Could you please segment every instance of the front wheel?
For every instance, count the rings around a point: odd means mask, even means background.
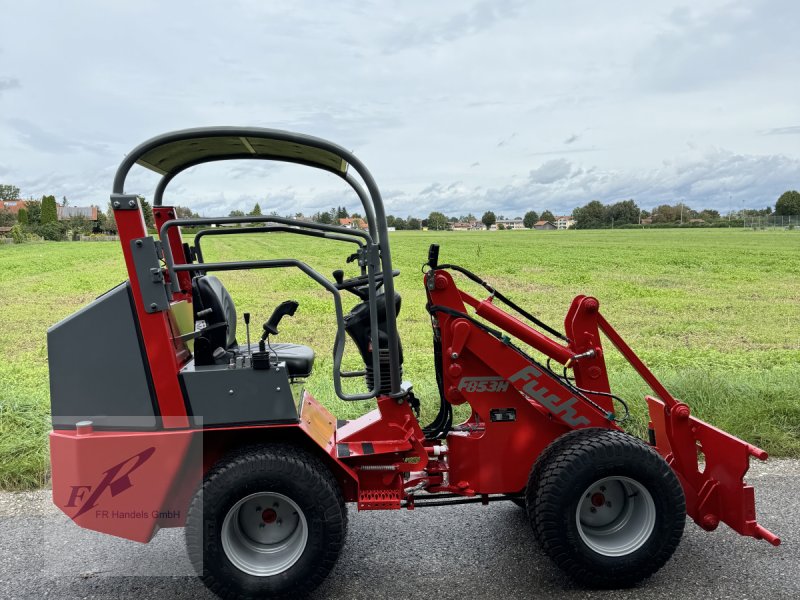
[[[187,547],[193,566],[209,589],[223,598],[245,598],[260,597],[285,598],[301,596],[311,591],[324,579],[335,563],[345,537],[347,516],[339,487],[327,468],[315,457],[299,447],[277,445],[244,449],[223,460],[208,473],[189,510],[186,528]]]
[[[576,581],[589,587],[606,588],[628,587],[650,576],[664,565],[676,549],[683,532],[685,520],[685,502],[681,486],[675,474],[661,456],[638,439],[619,431],[596,429],[584,429],[570,432],[558,439],[534,467],[526,493],[528,515],[540,544],[555,563]]]

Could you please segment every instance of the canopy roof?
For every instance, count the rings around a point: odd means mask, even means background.
[[[347,170],[348,164],[343,158],[329,151],[296,142],[240,135],[227,135],[223,134],[209,137],[188,137],[158,145],[145,152],[137,159],[136,163],[162,175],[175,174],[193,165],[220,160],[242,158],[285,160],[307,164],[343,175]]]

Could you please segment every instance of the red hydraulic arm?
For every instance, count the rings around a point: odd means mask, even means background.
[[[571,420],[564,421],[563,416],[553,411],[570,428],[599,426],[616,427],[615,423],[596,421],[597,411],[584,412],[587,407],[600,408],[613,417],[614,412],[600,334],[604,334],[656,394],[646,397],[650,415],[651,443],[676,472],[684,490],[688,515],[705,530],[713,530],[723,521],[740,534],[766,540],[776,546],[781,539],[756,522],[754,491],[743,479],[749,467],[749,457],[767,460],[766,452],[692,416],[688,405],[673,397],[602,315],[596,298],[579,296],[574,299],[565,319],[566,345],[559,343],[496,306],[491,296],[483,302],[456,288],[449,273],[440,268],[427,275],[428,293],[432,306],[445,308],[437,314],[443,329],[443,338],[462,348],[477,328],[466,313],[465,305],[473,308],[475,315],[573,371],[575,389],[592,402],[579,405]],[[519,373],[513,374],[511,355],[502,353],[503,343],[486,335],[492,342],[477,352],[482,363],[529,396],[532,389],[521,387]],[[446,348],[443,361],[445,369],[460,349]],[[458,390],[450,390],[448,399],[458,404]],[[548,377],[548,384],[567,385]],[[451,328],[450,335],[445,335],[446,328]],[[704,459],[704,466],[699,461],[700,454]]]

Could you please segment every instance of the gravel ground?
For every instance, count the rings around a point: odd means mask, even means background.
[[[797,500],[800,495],[800,460],[771,460],[766,464],[754,464],[747,478],[756,488],[759,522],[782,537],[784,543],[779,548],[735,534],[723,525],[717,532],[706,533],[690,522],[675,556],[661,571],[634,589],[602,594],[574,587],[538,549],[523,512],[508,502],[487,506],[471,505],[392,512],[351,512],[348,542],[335,569],[314,598],[380,599],[385,598],[595,598],[737,598],[800,598],[800,513]],[[0,493],[0,598],[24,598],[183,599],[212,597],[193,575],[184,549],[182,530],[163,530],[146,546],[81,529],[51,505],[49,490],[23,493]]]

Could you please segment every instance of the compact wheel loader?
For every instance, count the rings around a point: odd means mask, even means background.
[[[432,422],[422,425],[412,385],[403,379],[403,353],[396,323],[402,300],[396,291],[384,205],[372,175],[354,154],[324,139],[272,129],[220,127],[177,131],[150,139],[129,152],[116,172],[111,199],[129,279],[48,330],[52,415],[51,443],[53,502],[79,526],[146,543],[163,527],[184,527],[190,559],[205,584],[222,598],[297,597],[315,588],[333,568],[346,536],[348,502],[363,510],[408,510],[463,503],[515,502],[523,508],[545,553],[574,580],[588,587],[613,588],[634,585],[662,567],[680,542],[686,515],[708,532],[723,522],[740,534],[779,545],[780,539],[757,522],[753,488],[743,482],[751,456],[766,461],[767,453],[694,417],[686,404],[670,394],[604,317],[597,299],[581,295],[572,300],[561,331],[549,326],[463,266],[439,262],[439,246],[430,246],[421,277],[431,321],[439,410]],[[163,201],[164,190],[179,173],[205,162],[242,159],[284,161],[327,171],[345,180],[363,204],[367,231],[272,216],[180,219]],[[333,390],[342,401],[375,399],[376,409],[352,421],[338,420],[300,385],[312,372],[316,351],[304,345],[277,341],[281,320],[295,314],[299,301],[287,297],[250,340],[250,314],[244,314],[245,341],[235,305],[217,273],[254,269],[299,270],[329,294],[334,309]],[[204,237],[246,234],[265,236],[280,233],[321,238],[346,248],[344,268],[328,277],[294,257],[206,263],[201,246]],[[654,392],[645,398],[649,412],[648,440],[641,440],[622,430],[627,405],[611,391],[605,363],[606,340],[622,354]],[[124,185],[134,164],[161,175],[152,201],[158,236],[147,234],[140,198]],[[359,353],[364,368],[344,372],[342,362],[347,339]],[[479,299],[460,289],[464,279],[486,291],[487,298]],[[456,423],[453,406],[467,404],[469,417]],[[87,362],[95,367],[92,382],[83,378]],[[182,227],[194,229],[194,240],[184,241]],[[344,378],[363,378],[363,384],[343,386]],[[343,292],[356,304],[345,314]]]

